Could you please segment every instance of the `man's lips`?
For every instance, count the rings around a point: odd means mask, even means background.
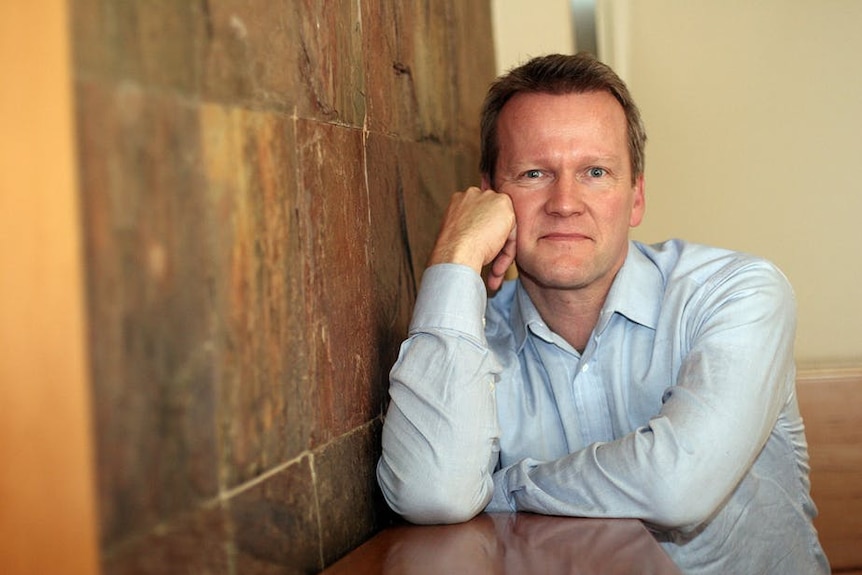
[[[564,242],[569,241],[579,241],[590,240],[591,238],[584,234],[573,232],[551,232],[540,236],[539,240],[560,241]]]

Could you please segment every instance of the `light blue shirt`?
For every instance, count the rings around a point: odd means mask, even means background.
[[[589,341],[582,355],[548,328],[518,280],[508,283],[489,301],[480,277],[465,265],[441,264],[425,270],[409,333],[390,376],[390,404],[383,430],[383,454],[378,465],[378,479],[389,506],[416,523],[461,522],[482,511],[521,511],[587,517],[634,517],[646,522],[684,573],[797,575],[830,573],[811,521],[817,512],[809,494],[807,445],[796,399],[794,362],[795,300],[787,279],[769,262],[747,255],[676,241],[653,246],[631,242],[626,261],[615,279]]]

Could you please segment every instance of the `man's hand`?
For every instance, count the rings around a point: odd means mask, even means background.
[[[455,263],[468,265],[479,274],[485,265],[491,264],[487,280],[489,289],[496,290],[502,284],[505,273],[515,258],[516,223],[514,209],[508,195],[472,187],[452,195],[433,251],[427,265],[442,263]]]

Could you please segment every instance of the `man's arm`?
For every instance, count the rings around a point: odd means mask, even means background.
[[[514,256],[514,212],[508,197],[489,190],[472,189],[453,195],[424,276],[414,311],[408,340],[403,343],[397,362],[390,373],[390,403],[383,429],[383,453],[378,465],[378,481],[390,508],[415,523],[450,523],[464,521],[482,511],[490,499],[493,487],[491,474],[497,462],[498,438],[494,391],[499,368],[485,341],[483,321],[487,295],[480,276],[483,266],[496,261],[492,266],[489,288],[499,287],[503,274]]]
[[[398,360],[390,373],[390,400],[383,431],[383,453],[378,465],[378,480],[390,508],[414,523],[454,523],[468,520],[481,511],[490,499],[493,486],[491,475],[497,460],[497,422],[493,387],[499,371],[498,364],[485,343],[482,321],[486,291],[478,274],[463,265],[441,264],[427,268],[411,324],[410,337],[403,343]]]
[[[784,405],[791,396],[794,378],[793,341],[795,326],[795,306],[792,291],[782,274],[767,264],[754,264],[719,282],[697,303],[698,311],[687,319],[693,336],[675,385],[666,391],[660,412],[644,426],[616,441],[594,444],[555,461],[545,462],[525,460],[495,473],[495,493],[488,510],[518,510],[560,515],[639,518],[664,528],[685,530],[700,524],[717,511],[751,467],[768,438]]]

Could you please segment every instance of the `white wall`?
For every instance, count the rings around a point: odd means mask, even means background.
[[[785,271],[795,288],[800,306],[796,356],[803,367],[862,363],[862,224],[862,34],[862,2],[854,0],[598,0],[600,55],[624,76],[641,108],[649,136],[647,151],[647,218],[632,236],[645,242],[677,237],[752,252],[772,259]],[[541,28],[536,12],[529,25]]]

